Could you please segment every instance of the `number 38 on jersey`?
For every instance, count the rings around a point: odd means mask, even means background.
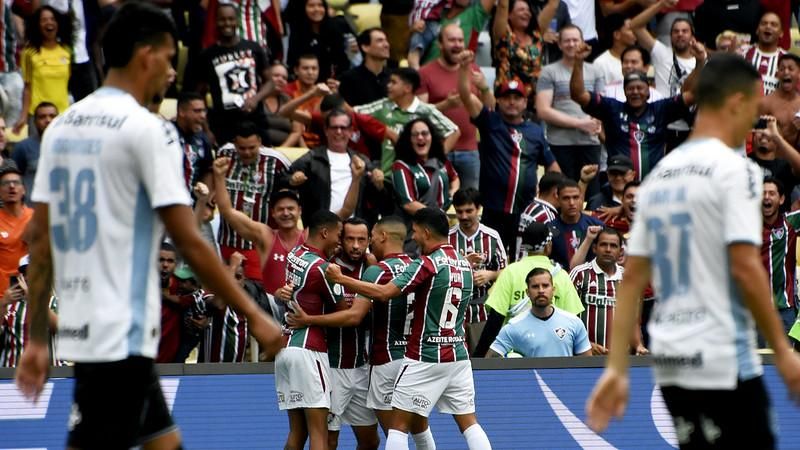
[[[95,212],[96,193],[95,188],[95,174],[93,170],[86,168],[73,173],[68,168],[62,167],[56,167],[51,170],[49,175],[50,189],[55,201],[51,204],[50,215],[52,240],[55,246],[59,251],[66,252],[71,250],[81,253],[86,251],[94,244],[97,234],[97,216]]]

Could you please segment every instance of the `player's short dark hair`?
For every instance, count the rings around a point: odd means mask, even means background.
[[[777,189],[780,196],[784,196],[785,194],[785,185],[777,178],[773,176],[765,176],[763,180],[764,185],[765,183],[771,183],[775,185]]]
[[[351,217],[343,221],[343,226],[345,225],[360,226],[362,225],[366,227],[368,233],[369,235],[370,229],[369,223],[365,220],[361,218],[357,217]]]
[[[320,210],[311,215],[307,226],[311,235],[319,232],[324,228],[332,228],[337,226],[342,221],[340,217],[331,211],[325,210]]]
[[[401,79],[404,82],[412,86],[412,91],[415,92],[419,89],[421,81],[418,71],[412,68],[405,67],[396,69],[391,73]]]
[[[578,183],[574,180],[565,176],[564,176],[561,181],[558,185],[558,190],[559,196],[563,190],[567,188],[576,188],[580,190],[580,187]]]
[[[592,245],[595,246],[598,244],[599,236],[604,234],[616,236],[618,240],[620,247],[624,246],[625,240],[622,234],[618,229],[611,227],[603,227],[603,228],[598,235],[598,239],[595,240]]]
[[[102,37],[102,49],[106,64],[111,68],[121,68],[127,66],[131,60],[136,49],[143,46],[160,46],[166,44],[168,37],[172,37],[173,45],[177,42],[176,33],[176,28],[171,18],[158,8],[146,2],[125,2],[112,16]]]
[[[470,203],[474,204],[477,209],[482,205],[481,194],[477,189],[470,187],[459,189],[453,196],[452,203],[454,207],[457,207],[469,204]]]
[[[194,101],[202,101],[205,105],[205,97],[197,92],[191,91],[185,91],[180,93],[177,100],[177,105],[179,109],[186,106],[190,103]]]
[[[235,137],[247,138],[253,136],[257,136],[261,140],[261,133],[256,124],[250,121],[244,121],[237,125],[235,132]]]
[[[320,111],[324,113],[331,110],[335,108],[344,109],[345,100],[340,94],[336,93],[332,93],[323,97],[322,101],[320,103]]]
[[[565,176],[560,172],[546,172],[539,181],[538,186],[538,191],[540,195],[551,191],[558,188],[558,187],[563,180]]]
[[[372,33],[377,31],[382,33],[386,34],[384,30],[380,28],[376,27],[371,27],[366,29],[359,34],[356,39],[359,49],[363,52],[362,46],[367,46],[371,45],[372,41]]]
[[[553,279],[552,274],[549,270],[541,267],[536,267],[527,273],[525,281],[527,286],[529,282],[534,276],[546,274],[550,277],[551,283],[552,284],[553,283]]]
[[[55,109],[57,114],[59,113],[58,107],[53,103],[48,101],[43,101],[36,105],[36,106],[34,110],[34,119],[38,113],[40,109],[45,108],[51,107]]]
[[[352,117],[347,112],[340,108],[333,108],[325,117],[325,126],[327,129],[330,125],[332,118],[342,116],[346,116],[348,119],[348,125],[352,127]]]
[[[637,44],[635,44],[625,48],[622,52],[620,57],[620,61],[624,60],[626,54],[629,52],[635,51],[640,53],[643,63],[643,65],[647,66],[651,64],[651,58],[649,52],[641,46]]]
[[[694,37],[695,33],[695,29],[693,21],[687,17],[679,17],[674,20],[670,26],[670,34],[677,23],[684,22],[688,24],[690,28],[691,32]]]
[[[634,187],[639,187],[641,184],[641,182],[637,180],[632,180],[634,181],[627,182],[624,187],[622,193],[623,191],[623,195],[629,188]]]
[[[177,256],[177,250],[175,246],[171,243],[164,240],[161,244],[160,250],[163,251],[167,251],[175,253]]]
[[[391,235],[398,241],[402,242],[405,238],[407,234],[407,226],[405,222],[401,217],[394,215],[384,216],[376,222],[375,226],[384,226],[388,228],[393,228],[398,230],[397,234],[389,233]]]
[[[449,232],[449,223],[446,214],[441,209],[426,207],[418,210],[413,216],[412,221],[419,226],[427,228],[437,237],[443,238],[448,236]]]
[[[750,62],[737,55],[726,53],[719,53],[711,57],[701,71],[695,90],[695,101],[699,109],[706,108],[716,109],[722,106],[726,99],[735,93],[742,93],[749,97],[756,94],[756,82],[760,80],[760,75]]]
[[[300,66],[300,61],[303,60],[315,60],[319,65],[319,58],[316,54],[312,53],[304,53],[299,56],[295,64],[295,68]]]

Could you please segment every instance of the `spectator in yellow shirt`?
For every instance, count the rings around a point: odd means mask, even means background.
[[[28,112],[22,115],[14,126],[13,131],[18,134],[25,124],[30,121],[36,106],[43,102],[53,103],[59,111],[64,111],[69,106],[68,93],[68,85],[70,74],[71,50],[73,42],[73,25],[68,16],[60,13],[50,6],[43,6],[35,11],[26,24],[26,45],[21,56],[21,65],[24,82],[22,111]],[[34,127],[30,126],[29,133],[33,132]]]

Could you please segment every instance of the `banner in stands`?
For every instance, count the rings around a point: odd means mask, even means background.
[[[649,367],[638,367],[631,370],[631,400],[624,420],[615,423],[602,435],[595,434],[585,426],[584,401],[602,369],[594,368],[475,370],[477,415],[495,450],[593,448],[646,449],[651,450],[677,448],[675,433],[658,389],[654,388]],[[277,410],[273,374],[238,375],[192,375],[162,378],[162,385],[175,419],[180,426],[186,449],[282,449],[288,429],[286,413]],[[27,449],[64,449],[67,423],[71,405],[73,379],[51,379],[37,404],[33,404],[23,399],[11,380],[0,381],[0,448]],[[795,448],[800,441],[799,410],[789,402],[786,391],[774,367],[765,365],[765,379],[778,419],[779,448]],[[438,450],[463,450],[466,445],[451,417],[433,413],[430,422]],[[352,433],[343,427],[339,444],[341,449],[356,448]],[[108,392],[108,413],[114,414],[114,394]]]

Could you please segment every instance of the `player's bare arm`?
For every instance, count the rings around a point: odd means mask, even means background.
[[[396,297],[401,294],[400,289],[392,283],[382,284],[375,284],[366,282],[345,276],[341,272],[341,268],[335,264],[330,264],[326,270],[325,276],[329,281],[340,284],[346,288],[366,297],[385,302],[392,298]]]
[[[628,354],[628,344],[632,339],[637,322],[642,293],[651,280],[651,264],[649,259],[637,256],[628,256],[625,267],[625,273],[618,292],[612,332],[612,341],[607,366],[589,398],[586,407],[588,425],[597,432],[604,431],[612,417],[621,418],[627,406],[629,381],[628,374],[629,359]]]
[[[226,270],[210,246],[202,237],[193,225],[190,207],[181,205],[174,205],[158,209],[159,215],[179,252],[190,265],[203,284],[232,307],[246,316],[251,333],[268,354],[275,355],[282,348],[280,327],[252,300],[246,294]]]
[[[292,304],[293,314],[291,311],[286,317],[286,321],[289,326],[293,328],[300,328],[309,326],[330,327],[354,327],[360,324],[371,308],[371,300],[360,296],[356,296],[351,307],[333,313],[320,315],[308,315],[297,302]]]
[[[50,362],[48,345],[50,332],[48,328],[49,316],[49,299],[54,280],[51,249],[50,248],[48,204],[38,203],[34,207],[35,211],[29,226],[31,262],[28,269],[29,287],[28,311],[30,323],[30,337],[25,350],[21,357],[16,373],[16,383],[26,397],[36,399],[42,390],[46,379]]]

